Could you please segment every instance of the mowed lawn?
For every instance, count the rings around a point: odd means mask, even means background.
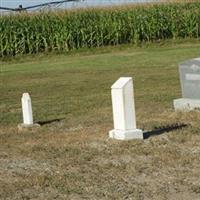
[[[139,47],[124,46],[103,48],[92,51],[85,51],[71,54],[26,56],[5,62],[1,61],[0,90],[0,199],[111,199],[155,199],[159,200],[170,199],[200,199],[200,113],[196,112],[182,113],[173,111],[173,99],[181,98],[181,91],[177,64],[190,58],[199,57],[200,43],[194,40],[177,43],[172,42],[161,45],[151,45]],[[137,121],[137,127],[147,131],[151,131],[157,128],[165,129],[176,124],[183,124],[188,125],[181,129],[177,129],[147,138],[143,141],[138,140],[128,141],[116,141],[108,138],[108,131],[113,129],[110,87],[118,78],[124,76],[133,77],[134,83]],[[17,125],[22,122],[21,105],[21,97],[23,92],[29,92],[32,99],[34,121],[42,124],[41,128],[21,132],[17,130]]]

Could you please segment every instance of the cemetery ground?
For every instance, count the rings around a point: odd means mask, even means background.
[[[161,44],[151,44],[138,47],[129,46],[111,47],[81,51],[74,53],[25,56],[1,62],[0,112],[0,199],[139,199],[155,199],[159,200],[170,199],[200,199],[200,113],[196,112],[180,113],[173,110],[173,100],[181,97],[181,91],[178,70],[178,63],[191,58],[199,57],[200,42],[196,40],[185,40],[168,42]],[[120,141],[108,139],[108,131],[113,128],[110,86],[121,76],[132,76],[134,81],[137,124],[138,128],[149,131],[149,137],[144,140]],[[41,124],[40,128],[19,132],[16,126],[22,122],[21,105],[21,97],[23,92],[29,92],[32,99],[34,121]],[[187,125],[181,128],[182,124]]]

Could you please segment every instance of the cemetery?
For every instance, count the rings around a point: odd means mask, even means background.
[[[198,111],[199,92],[199,43],[191,40],[184,41],[178,44],[167,42],[162,46],[156,45],[137,47],[125,46],[121,49],[113,47],[98,49],[94,52],[89,51],[68,55],[52,55],[28,56],[17,61],[13,60],[7,62],[1,61],[1,77],[0,154],[0,195],[1,199],[20,199],[24,198],[37,199],[123,199],[127,198],[134,199],[198,199],[200,193],[199,176],[200,142],[199,129],[200,115]],[[188,102],[198,102],[190,104],[196,109],[185,109],[185,105],[180,99],[189,99]]]
[[[19,7],[11,8],[6,0],[0,7],[1,14],[0,19],[0,200],[19,200],[23,199],[46,200],[80,200],[84,199],[95,200],[200,200],[200,39],[200,5],[198,1],[175,1],[143,3],[124,4],[107,7],[92,7],[72,9],[57,7],[63,3],[79,3],[84,1],[65,0],[61,1],[38,2],[31,6],[19,4]],[[56,7],[54,11],[51,6]]]

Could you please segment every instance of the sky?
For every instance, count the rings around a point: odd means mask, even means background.
[[[81,0],[78,4],[78,2],[64,3],[63,5],[67,7],[76,7],[89,6],[104,5],[124,3],[129,3],[142,2],[146,2],[151,0],[84,0],[84,1],[82,0],[82,3]],[[23,5],[23,7],[35,5],[42,3],[51,2],[56,0],[0,0],[0,6],[5,7],[16,8],[20,5]],[[58,1],[60,0],[57,0]]]

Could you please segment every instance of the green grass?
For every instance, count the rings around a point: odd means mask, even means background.
[[[172,100],[177,97],[181,97],[178,70],[178,63],[188,58],[197,56],[199,52],[199,43],[187,46],[191,44],[170,45],[158,48],[154,45],[148,47],[134,48],[130,46],[124,47],[124,51],[117,48],[111,48],[109,53],[109,48],[101,49],[106,53],[101,53],[97,52],[68,55],[50,55],[45,58],[45,54],[38,59],[36,58],[32,60],[28,57],[22,58],[26,61],[10,62],[1,62],[1,109],[3,114],[0,116],[1,124],[7,125],[16,124],[21,120],[21,104],[20,99],[23,92],[29,92],[32,98],[35,120],[43,121],[58,118],[66,118],[66,121],[74,117],[82,123],[84,122],[89,123],[91,119],[99,121],[102,117],[96,118],[97,113],[102,114],[105,109],[109,114],[103,117],[102,122],[111,118],[110,86],[121,76],[130,76],[134,78],[134,82],[136,95],[136,105],[139,109],[143,105],[147,111],[152,109],[152,105],[156,104],[160,110],[172,109]]]
[[[120,47],[109,47],[92,51],[55,55],[44,55],[21,57],[7,61],[1,61],[0,112],[0,199],[7,199],[122,199],[190,199],[198,199],[200,186],[198,178],[199,170],[200,114],[192,112],[186,114],[173,111],[173,99],[181,97],[178,69],[178,64],[187,59],[199,56],[200,44],[198,40],[193,40],[179,43],[155,44],[139,47],[126,46]],[[147,130],[152,130],[157,126],[164,126],[176,123],[186,123],[192,126],[150,138],[144,141],[121,142],[108,140],[108,131],[113,128],[111,104],[110,87],[120,76],[131,76],[134,80],[135,97],[138,127]],[[27,131],[20,133],[17,129],[17,124],[22,122],[20,98],[23,92],[29,92],[32,98],[33,112],[35,121],[46,121],[58,119],[62,121],[44,125],[40,129]]]

